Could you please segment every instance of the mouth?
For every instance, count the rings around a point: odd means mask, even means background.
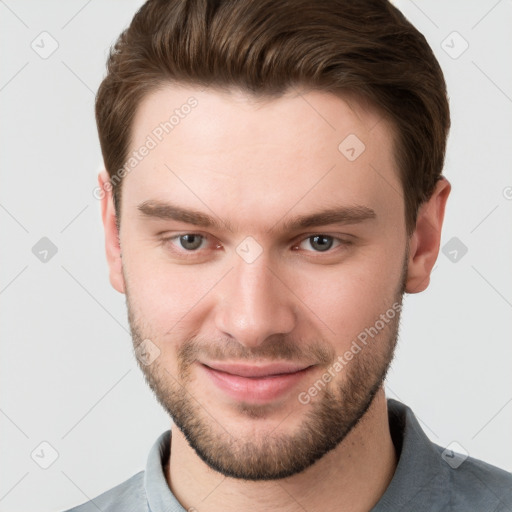
[[[266,403],[279,398],[291,391],[311,372],[315,365],[308,365],[284,362],[279,362],[262,365],[252,365],[233,363],[207,362],[198,365],[215,386],[225,394],[237,401],[242,401],[258,403]]]

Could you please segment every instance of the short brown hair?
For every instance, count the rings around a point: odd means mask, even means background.
[[[99,89],[96,100],[96,119],[104,162],[110,176],[117,212],[120,204],[121,180],[113,181],[116,171],[123,168],[128,152],[134,115],[142,99],[162,84],[171,83],[243,90],[257,97],[277,97],[296,86],[338,94],[355,94],[368,100],[385,114],[395,131],[395,157],[403,188],[407,229],[410,234],[415,225],[419,206],[431,196],[442,171],[450,119],[446,87],[442,71],[424,36],[415,29],[395,7],[383,0],[148,0],[135,15],[130,25],[119,37],[108,57],[108,72]]]

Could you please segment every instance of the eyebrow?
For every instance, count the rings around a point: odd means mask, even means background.
[[[275,224],[268,232],[280,231],[284,232],[319,226],[337,224],[353,224],[377,218],[373,209],[360,205],[353,206],[327,208],[310,214],[298,216]],[[137,209],[145,217],[182,222],[205,228],[213,228],[219,230],[235,231],[232,224],[224,221],[209,214],[192,209],[184,208],[165,202],[149,200],[138,205]]]

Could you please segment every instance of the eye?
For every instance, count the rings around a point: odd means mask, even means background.
[[[308,250],[305,245],[312,247],[314,252],[326,252],[330,250],[333,246],[336,247],[341,244],[340,240],[328,235],[317,234],[307,238],[300,242],[299,246],[301,249]]]
[[[205,248],[208,243],[207,237],[203,235],[195,233],[185,233],[163,238],[162,242],[169,245],[171,250],[177,253],[188,253],[198,252],[199,249]]]
[[[176,237],[178,242],[182,248],[189,251],[193,251],[199,249],[205,238],[201,235],[195,234],[186,234]]]
[[[210,237],[196,233],[182,233],[162,239],[175,254],[203,254],[202,250],[219,249],[222,247],[219,242],[214,239],[210,241]],[[340,246],[346,246],[350,245],[350,241],[337,238],[333,236],[322,234],[314,234],[300,241],[294,248],[295,250],[299,249],[307,252],[326,253]]]

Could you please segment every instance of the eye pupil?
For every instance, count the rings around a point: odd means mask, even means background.
[[[202,240],[202,236],[194,234],[188,234],[180,236],[180,242],[182,246],[184,249],[193,250],[197,249],[200,247]]]
[[[311,244],[312,247],[319,251],[324,251],[328,250],[332,247],[333,243],[333,241],[332,237],[323,235],[316,235],[310,238]]]

